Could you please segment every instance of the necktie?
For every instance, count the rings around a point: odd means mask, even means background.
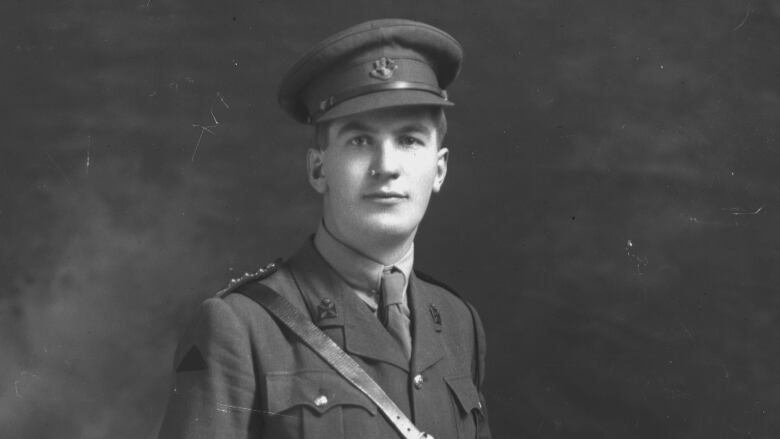
[[[407,359],[411,358],[411,346],[410,321],[406,314],[402,311],[402,307],[404,295],[403,289],[405,280],[403,273],[395,269],[388,269],[383,272],[380,289],[381,289],[381,299],[380,306],[378,310],[379,319],[389,332],[402,346],[406,354]]]

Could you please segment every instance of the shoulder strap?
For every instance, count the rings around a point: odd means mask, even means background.
[[[227,286],[215,294],[218,297],[223,297],[231,293],[235,290],[251,282],[261,280],[276,272],[281,261],[281,259],[277,259],[277,260],[259,269],[253,273],[246,272],[240,277],[231,279]]]
[[[235,291],[248,297],[265,308],[350,383],[368,397],[380,409],[383,414],[401,434],[405,439],[433,439],[433,437],[419,430],[374,380],[345,352],[291,303],[272,289],[258,282],[254,282]]]
[[[459,298],[463,300],[462,296],[453,288],[447,284],[438,280],[430,275],[415,268],[414,272],[418,278],[426,282],[433,284],[442,288],[448,292]]]

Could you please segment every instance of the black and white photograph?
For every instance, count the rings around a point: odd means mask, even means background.
[[[0,157],[0,438],[6,439],[563,439],[777,439],[780,435],[780,5],[776,0],[594,1],[227,0],[13,0],[0,7],[4,137]]]

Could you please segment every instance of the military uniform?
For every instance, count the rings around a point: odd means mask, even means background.
[[[397,305],[408,325],[404,338],[378,320],[376,289],[383,266],[375,267],[327,234],[323,223],[315,236],[291,257],[234,284],[203,303],[179,344],[174,360],[175,378],[159,437],[163,439],[192,438],[329,438],[401,438],[374,402],[347,381],[264,308],[241,292],[257,281],[281,295],[308,318],[359,364],[419,429],[438,439],[490,438],[485,402],[481,390],[484,373],[485,339],[477,311],[445,286],[412,269],[413,247],[392,268],[404,273],[404,295]],[[460,46],[451,36],[431,26],[405,20],[377,20],[352,27],[317,44],[292,68],[280,86],[279,104],[298,121],[314,124],[374,109],[404,105],[451,106],[444,88],[457,76],[462,55]]]
[[[286,330],[263,308],[243,295],[230,291],[226,294],[209,299],[201,305],[193,322],[180,343],[176,356],[177,374],[159,438],[399,438],[398,434],[377,410],[375,405],[334,371],[321,359]],[[413,322],[413,351],[411,363],[369,309],[309,242],[289,260],[280,263],[259,281],[272,288],[312,318],[318,326],[357,361],[415,423],[419,428],[437,438],[490,438],[484,400],[479,390],[484,369],[484,336],[480,320],[468,304],[445,288],[415,273],[410,276],[408,292]]]

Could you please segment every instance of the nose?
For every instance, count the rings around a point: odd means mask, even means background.
[[[371,171],[371,176],[378,177],[398,178],[400,175],[400,152],[395,142],[391,139],[384,139],[378,146],[375,151]]]

